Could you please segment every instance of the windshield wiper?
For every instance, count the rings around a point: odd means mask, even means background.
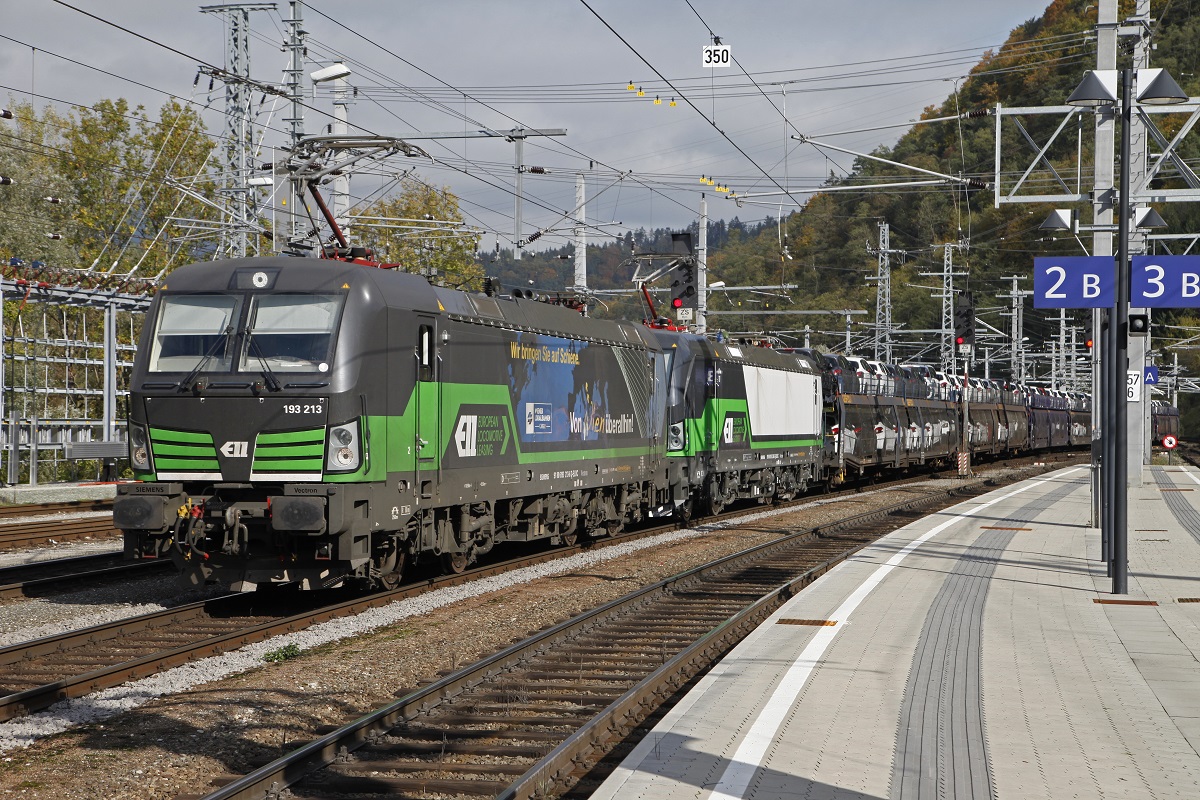
[[[268,390],[272,392],[281,391],[282,387],[271,368],[264,353],[263,353],[256,340],[254,340],[252,332],[249,327],[242,331],[248,349],[259,361],[263,368],[263,372],[260,373],[264,380],[265,385]]]
[[[207,384],[201,385],[199,380],[193,385],[193,381],[218,351],[219,347],[224,343],[227,348],[233,333],[234,328],[230,324],[213,343],[203,355],[196,365],[176,386],[182,391],[202,391]]]

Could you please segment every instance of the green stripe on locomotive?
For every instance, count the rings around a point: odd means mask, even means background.
[[[416,385],[402,416],[372,415],[363,418],[365,453],[364,464],[351,473],[325,473],[325,428],[257,434],[253,455],[253,471],[256,475],[312,473],[314,481],[337,483],[377,482],[386,480],[389,474],[432,472],[447,468],[445,450],[452,448],[456,425],[465,406],[489,406],[501,416],[505,435],[495,459],[456,466],[520,466],[589,459],[631,458],[649,454],[654,446],[649,442],[627,446],[591,445],[586,439],[560,443],[562,449],[543,451],[525,451],[516,432],[516,416],[508,385],[421,382]],[[212,472],[220,470],[211,434],[151,429],[156,472]],[[421,419],[420,432],[437,432],[419,458],[416,450],[418,413]],[[155,472],[135,475],[141,481],[157,480]]]

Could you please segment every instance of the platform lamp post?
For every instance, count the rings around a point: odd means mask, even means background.
[[[1116,106],[1121,116],[1119,213],[1115,309],[1106,337],[1105,351],[1113,364],[1105,371],[1110,381],[1105,389],[1109,402],[1109,410],[1103,421],[1113,426],[1102,432],[1104,469],[1111,474],[1110,512],[1112,557],[1111,568],[1113,594],[1128,594],[1128,495],[1126,374],[1128,369],[1128,332],[1131,267],[1129,256],[1129,235],[1132,195],[1130,163],[1132,113],[1134,106],[1132,87],[1135,74],[1140,78],[1137,104],[1165,105],[1186,103],[1190,98],[1164,69],[1091,70],[1086,73],[1083,80],[1066,101],[1069,105],[1091,107]]]

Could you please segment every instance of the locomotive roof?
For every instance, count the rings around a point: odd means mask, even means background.
[[[296,292],[338,291],[348,284],[361,286],[364,278],[375,288],[387,306],[450,316],[496,326],[641,346],[652,346],[653,339],[640,325],[583,317],[578,311],[528,298],[495,297],[432,286],[424,277],[394,270],[328,259],[274,256],[197,263],[181,267],[170,274],[162,285],[162,290],[191,292],[226,291],[234,285],[235,275],[241,272],[276,271],[273,291]]]
[[[196,263],[179,268],[165,278],[162,288],[168,291],[221,291],[231,288],[235,274],[244,271],[278,271],[271,289],[278,291],[311,292],[339,290],[350,280],[368,279],[378,287],[391,305],[405,305],[415,308],[437,310],[437,301],[432,288],[424,278],[415,275],[337,260],[300,257],[272,256]],[[403,297],[404,303],[396,302]]]

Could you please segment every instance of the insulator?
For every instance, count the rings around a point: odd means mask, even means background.
[[[542,236],[542,231],[537,231],[531,235],[526,241],[527,244],[532,242],[536,240]]]
[[[990,108],[984,108],[980,109],[974,109],[959,116],[964,119],[968,119],[986,117],[991,115],[992,111]]]
[[[0,118],[7,119],[13,119],[14,117],[13,113],[9,109],[5,108],[0,110]]]
[[[983,189],[987,189],[991,187],[987,182],[976,179],[968,179],[966,183],[968,188]]]
[[[48,239],[55,240],[60,240],[63,238],[61,233],[46,233],[45,235]]]
[[[13,185],[13,181],[10,177],[0,175],[0,185]]]
[[[527,171],[532,174],[547,174],[546,168],[538,166],[532,166],[527,168]]]
[[[48,196],[43,198],[45,202],[53,204],[61,204],[62,200],[60,198],[52,196]]]

